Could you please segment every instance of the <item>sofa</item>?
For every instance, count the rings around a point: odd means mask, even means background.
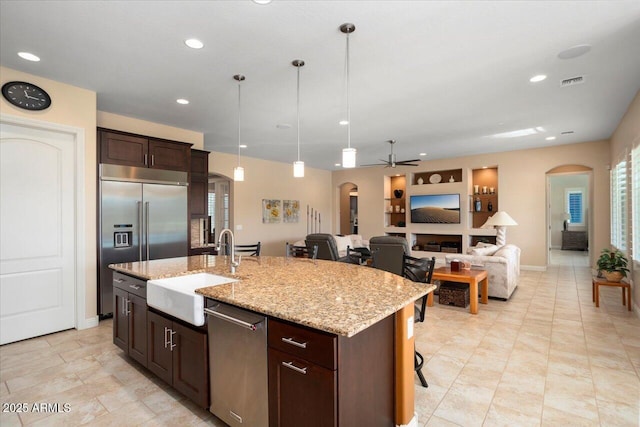
[[[488,273],[489,291],[489,297],[507,300],[514,291],[518,284],[520,269],[520,248],[512,244],[509,244],[499,247],[495,245],[479,244],[477,247],[470,247],[467,254],[448,254],[444,257],[448,265],[454,260],[471,262],[472,267],[477,266],[486,269]]]

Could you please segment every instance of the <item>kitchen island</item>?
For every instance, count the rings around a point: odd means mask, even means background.
[[[415,283],[387,272],[350,264],[319,260],[273,257],[248,257],[243,259],[235,274],[230,273],[230,261],[229,257],[200,255],[188,257],[130,263],[115,264],[110,267],[126,275],[145,280],[175,277],[205,272],[237,280],[231,283],[197,289],[197,293],[207,298],[266,315],[270,320],[284,328],[296,326],[308,331],[335,337],[333,353],[326,364],[333,365],[336,374],[334,391],[338,394],[334,408],[336,421],[354,418],[343,418],[348,405],[358,409],[358,402],[341,400],[340,394],[347,394],[349,389],[361,390],[353,395],[366,395],[357,399],[366,399],[367,395],[356,384],[361,378],[363,385],[368,382],[367,376],[375,377],[377,357],[381,360],[381,370],[385,370],[384,360],[391,359],[391,379],[386,381],[393,404],[389,425],[409,424],[413,416],[414,383],[413,362],[413,301],[434,290],[435,286]],[[377,349],[389,349],[390,357],[376,354]],[[362,353],[368,345],[373,353]],[[371,370],[367,375],[359,365]],[[271,334],[269,354],[271,358]]]

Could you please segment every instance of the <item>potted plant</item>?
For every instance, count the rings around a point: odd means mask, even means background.
[[[614,282],[620,282],[622,278],[627,276],[628,269],[627,267],[628,261],[621,251],[617,250],[613,251],[607,248],[601,250],[601,254],[597,262],[598,270],[603,274],[607,281]]]

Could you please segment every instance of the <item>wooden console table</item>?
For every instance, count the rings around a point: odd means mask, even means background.
[[[628,306],[628,310],[631,311],[632,310],[631,303],[631,285],[627,282],[609,282],[604,278],[600,278],[594,277],[592,280],[592,299],[595,303],[596,307],[599,307],[599,287],[602,286],[621,287],[622,291],[622,304]],[[626,290],[626,296],[624,295]]]
[[[585,251],[588,250],[588,237],[586,231],[576,231],[562,230],[562,250],[581,250]]]

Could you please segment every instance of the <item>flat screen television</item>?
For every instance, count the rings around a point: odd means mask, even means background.
[[[460,224],[460,194],[431,194],[429,195],[414,195],[410,196],[411,223],[418,223]]]

